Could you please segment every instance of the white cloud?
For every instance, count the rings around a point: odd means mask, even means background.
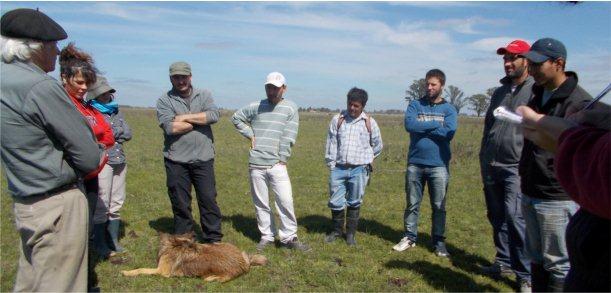
[[[352,86],[365,87],[373,98],[368,108],[403,108],[402,95],[413,79],[422,78],[428,69],[439,68],[446,72],[449,84],[458,86],[469,96],[496,85],[503,74],[502,63],[494,51],[515,39],[508,34],[498,32],[500,28],[509,24],[509,20],[478,16],[425,18],[411,19],[400,16],[387,17],[384,11],[371,4],[356,4],[302,3],[286,5],[279,3],[183,4],[102,2],[96,3],[53,4],[55,15],[66,16],[60,22],[83,49],[92,50],[99,65],[108,72],[120,93],[129,100],[126,104],[153,106],[158,95],[170,87],[166,75],[168,63],[179,57],[193,63],[195,84],[213,89],[221,107],[233,107],[264,96],[261,80],[269,71],[279,70],[286,74],[290,85],[289,93],[299,104],[335,108],[342,105],[345,92]],[[569,67],[575,64],[585,88],[596,88],[606,80],[611,80],[611,62],[607,49],[596,52],[584,52],[582,56],[570,53]],[[431,3],[431,7],[471,6],[471,2]],[[91,13],[91,19],[73,16]],[[421,3],[407,3],[398,5],[430,5]]]
[[[442,20],[435,23],[436,27],[441,29],[445,29],[455,31],[464,34],[482,34],[483,32],[476,29],[475,26],[505,26],[509,24],[509,21],[504,19],[490,19],[478,16],[459,19],[452,19]]]
[[[505,46],[512,41],[520,38],[505,36],[496,37],[480,39],[469,44],[469,48],[476,50],[488,52],[495,52],[499,48]],[[532,44],[532,41],[526,40],[528,42]]]
[[[445,9],[455,7],[474,7],[481,6],[481,4],[477,2],[457,1],[397,1],[393,2],[389,2],[390,5],[401,6],[410,6],[422,8],[439,9]]]
[[[116,17],[125,20],[137,22],[160,20],[170,16],[184,17],[193,15],[192,12],[175,9],[167,9],[156,6],[132,5],[130,3],[112,2],[98,2],[93,5],[89,11],[89,13],[106,16]]]

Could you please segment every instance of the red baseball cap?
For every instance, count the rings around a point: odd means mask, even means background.
[[[496,50],[498,55],[503,55],[507,53],[519,54],[523,54],[529,51],[530,50],[530,46],[526,41],[517,39],[511,42],[505,47],[502,47]]]

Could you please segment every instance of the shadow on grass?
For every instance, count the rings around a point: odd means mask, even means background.
[[[466,251],[454,245],[450,242],[446,242],[447,248],[451,256],[450,259],[452,265],[464,271],[475,274],[482,274],[480,270],[480,266],[485,265],[490,265],[491,262],[475,254]],[[393,243],[397,243],[403,236],[405,232],[394,229],[391,227],[375,220],[360,218],[358,229],[359,232],[369,234]],[[330,218],[318,215],[311,215],[299,219],[298,223],[306,228],[308,232],[317,233],[327,233],[331,228],[331,222]],[[418,234],[418,245],[425,247],[433,254],[432,239],[430,235],[422,232]],[[515,282],[507,277],[501,277],[494,280],[503,282],[509,286],[515,286]],[[392,249],[389,245],[388,250]]]
[[[411,263],[399,260],[392,260],[385,263],[385,267],[390,268],[395,268],[404,269],[416,272],[421,275],[427,283],[439,291],[448,291],[452,292],[459,291],[471,291],[484,292],[499,291],[498,288],[485,284],[478,284],[467,275],[435,264],[423,261],[418,261]]]
[[[307,233],[324,233],[328,232],[331,228],[331,222],[330,218],[319,215],[309,215],[309,216],[298,218],[297,223],[305,228]]]
[[[126,232],[130,224],[125,221],[121,221],[119,229],[119,240],[123,239],[126,235]]]
[[[446,246],[450,255],[449,259],[452,265],[464,271],[474,274],[487,276],[482,273],[480,267],[483,266],[487,266],[491,265],[491,262],[480,256],[466,251],[454,245],[446,240]],[[433,254],[434,250],[431,235],[420,232],[418,235],[417,241],[421,247],[424,246]],[[506,277],[501,277],[499,278],[493,278],[494,280],[505,283],[507,286],[514,287],[516,283],[512,280]]]
[[[382,239],[392,242],[399,241],[403,233],[377,221],[362,218],[359,220],[358,231],[360,232],[376,236]],[[331,222],[330,217],[326,217],[319,215],[310,215],[305,217],[298,219],[298,224],[305,227],[307,232],[314,233],[326,233],[331,230],[332,225]]]
[[[162,217],[157,219],[149,221],[149,226],[155,230],[159,233],[163,233],[172,234],[174,233],[174,222],[172,218],[166,217]],[[199,224],[194,223],[193,228],[195,232],[196,238],[200,243],[203,239],[203,234],[201,228]]]
[[[255,242],[258,242],[260,238],[260,234],[257,225],[256,219],[252,217],[247,217],[243,215],[237,214],[238,215],[224,216],[223,221],[230,221],[234,229]]]

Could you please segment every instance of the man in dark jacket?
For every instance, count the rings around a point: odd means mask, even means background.
[[[570,267],[565,240],[565,233],[569,218],[577,211],[577,205],[571,200],[554,175],[554,154],[539,147],[529,140],[525,141],[519,168],[523,195],[522,205],[526,226],[526,241],[528,253],[531,257],[531,267],[533,291],[557,291],[562,290],[565,278]],[[564,117],[569,107],[591,99],[590,95],[578,85],[578,79],[576,74],[572,72],[565,72],[567,53],[565,47],[560,41],[549,38],[543,38],[534,43],[529,52],[525,54],[529,61],[529,72],[533,77],[536,84],[533,88],[533,97],[528,106],[539,113],[551,116]]]
[[[494,118],[493,112],[496,108],[502,106],[514,112],[518,106],[526,105],[532,95],[533,78],[528,75],[528,61],[522,54],[527,53],[531,46],[523,40],[516,40],[498,49],[497,54],[503,56],[503,62],[506,76],[500,80],[502,86],[496,89],[492,96],[490,106],[487,111],[480,153],[480,161],[488,218],[493,228],[493,238],[496,249],[495,261],[491,266],[482,268],[482,272],[495,276],[508,275],[514,272],[520,285],[520,292],[529,292],[531,288],[530,283],[530,260],[525,254],[525,225],[521,210],[521,201],[520,178],[518,174],[518,166],[523,144],[522,129],[518,125]]]

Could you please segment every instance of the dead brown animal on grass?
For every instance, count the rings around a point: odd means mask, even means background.
[[[143,268],[127,271],[122,271],[123,276],[152,275],[160,275],[166,277],[200,277],[207,281],[213,281],[226,282],[235,278],[249,271],[251,266],[262,266],[266,264],[267,260],[265,256],[255,254],[250,256],[233,245],[228,243],[200,244],[195,241],[193,234],[173,235],[162,233],[160,236],[160,247],[157,260],[158,264],[157,268]]]

